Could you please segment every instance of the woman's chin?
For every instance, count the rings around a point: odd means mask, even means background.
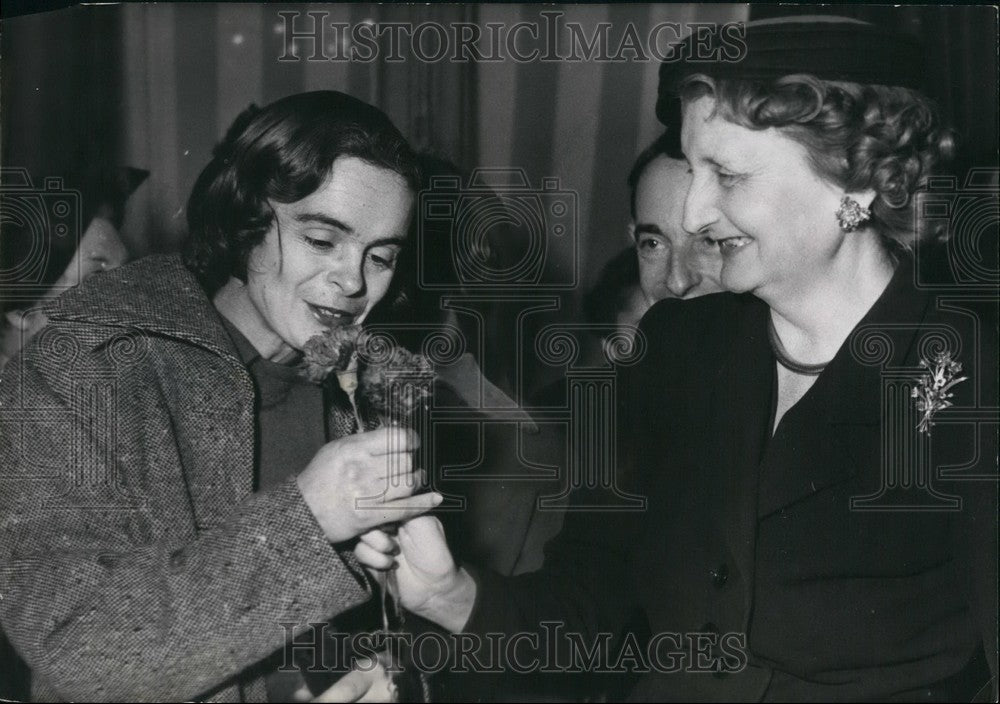
[[[728,291],[735,293],[744,293],[752,290],[755,284],[751,279],[748,272],[745,267],[736,266],[727,262],[723,266],[720,279],[723,288]]]

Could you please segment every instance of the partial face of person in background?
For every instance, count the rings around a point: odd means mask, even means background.
[[[389,290],[398,254],[407,234],[414,196],[403,176],[354,157],[340,157],[335,162],[329,178],[314,193],[292,204],[273,204],[275,216],[263,242],[251,252],[247,268],[247,281],[242,293],[244,303],[235,307],[239,314],[232,321],[263,354],[285,345],[300,350],[308,340],[329,328],[360,323]]]
[[[701,235],[687,233],[682,226],[684,206],[691,179],[686,162],[663,155],[656,158],[647,165],[636,187],[635,220],[630,228],[635,241],[638,257],[641,289],[649,305],[664,298],[689,298],[723,290],[720,280],[721,258],[718,246]]]
[[[114,224],[107,217],[95,216],[88,226],[70,263],[53,288],[59,294],[66,288],[78,285],[95,273],[112,270],[125,264],[128,259],[128,252]]]
[[[41,311],[41,305],[47,299],[54,298],[70,288],[78,285],[94,274],[115,269],[127,262],[128,252],[115,226],[109,219],[98,215],[93,218],[86,229],[70,262],[60,277],[37,305],[27,310],[9,310],[0,326],[0,370],[36,334],[46,325],[48,319]]]

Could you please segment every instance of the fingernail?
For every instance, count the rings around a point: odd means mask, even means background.
[[[432,492],[432,500],[435,505],[440,504],[443,500],[444,497],[440,494],[436,492]]]

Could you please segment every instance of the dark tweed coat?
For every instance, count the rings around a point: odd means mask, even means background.
[[[273,490],[252,494],[254,451],[254,390],[208,298],[176,256],[154,256],[94,278],[58,299],[49,310],[50,324],[3,373],[0,396],[0,624],[33,672],[33,698],[85,700],[263,700],[264,689],[252,666],[281,648],[286,637],[282,622],[324,621],[367,600],[369,595],[354,556],[330,546],[291,479]]]

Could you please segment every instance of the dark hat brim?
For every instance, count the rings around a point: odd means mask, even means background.
[[[923,50],[917,38],[887,28],[846,18],[820,17],[774,18],[745,24],[741,45],[738,34],[717,32],[709,37],[692,35],[672,48],[659,70],[659,86],[656,113],[659,120],[668,126],[679,117],[678,91],[684,80],[693,74],[703,74],[716,79],[736,79],[767,83],[787,75],[808,74],[823,80],[906,87],[921,91],[923,87]]]

